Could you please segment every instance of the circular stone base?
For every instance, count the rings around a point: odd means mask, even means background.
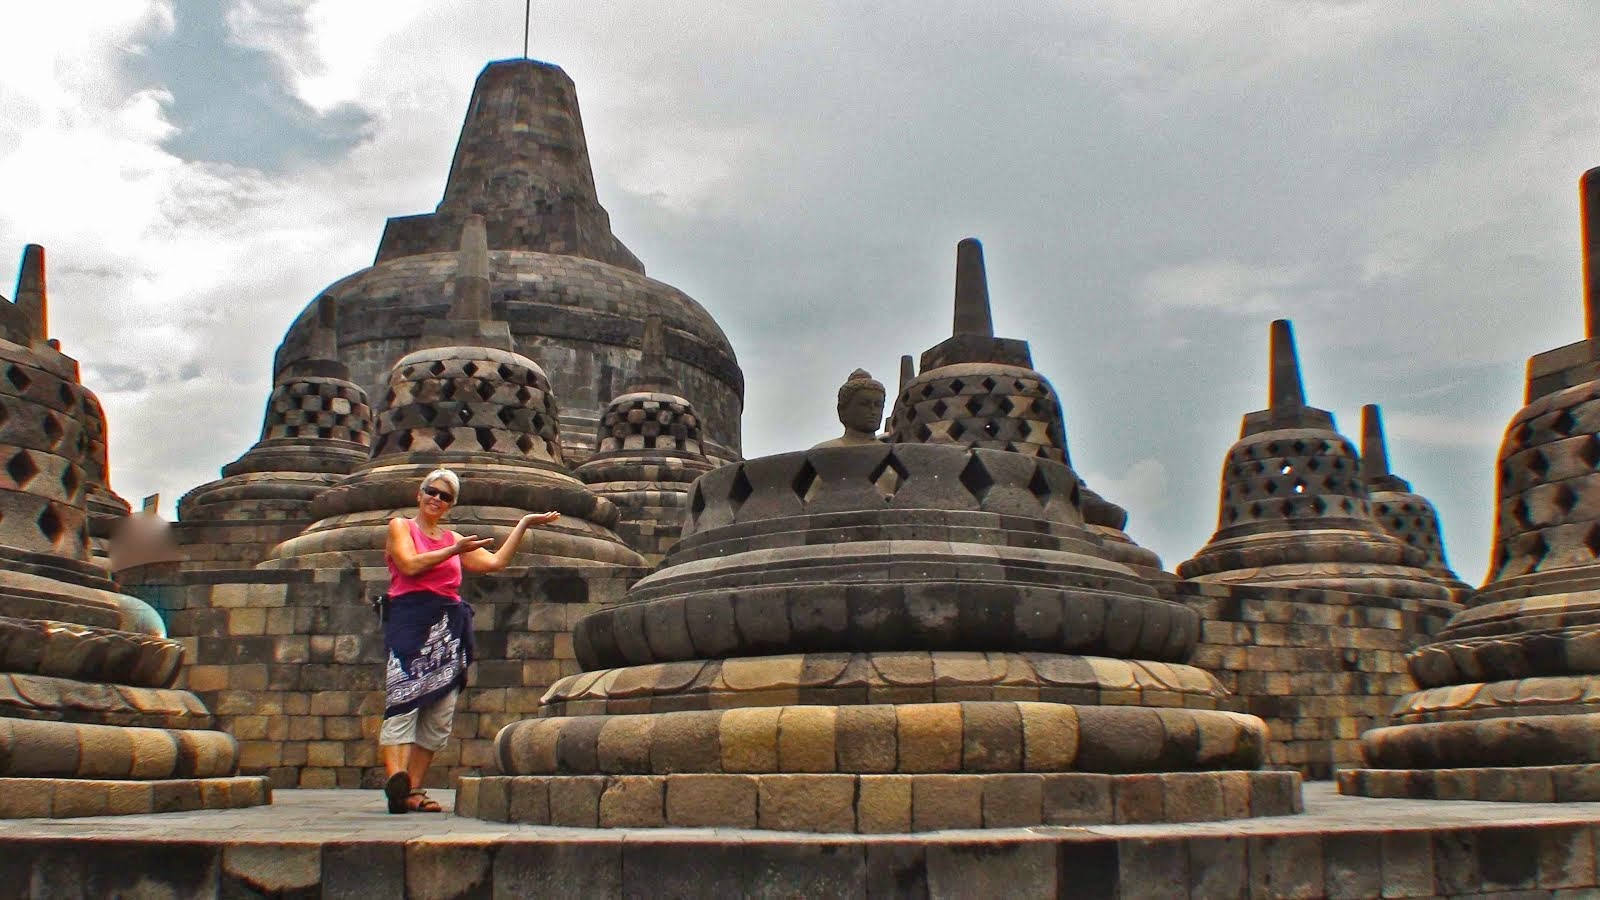
[[[1345,770],[1338,773],[1338,791],[1344,795],[1384,798],[1518,802],[1572,802],[1600,800],[1600,765],[1572,765],[1435,769],[1361,769]]]
[[[271,804],[271,790],[268,779],[262,776],[224,777],[140,781],[58,778],[0,778],[0,819],[31,818],[70,818],[90,816],[124,815],[251,807]]]
[[[456,796],[456,815],[501,822],[601,828],[631,827],[749,828],[832,833],[901,833],[959,829],[1190,822],[1302,813],[1300,775],[1292,772],[1223,771],[1109,776],[1090,773],[907,775],[787,774],[693,774],[591,776],[491,776],[461,779]]]

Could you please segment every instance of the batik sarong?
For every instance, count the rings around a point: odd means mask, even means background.
[[[426,592],[415,592],[390,598],[384,628],[386,658],[385,688],[386,692],[385,718],[401,715],[426,705],[452,691],[465,686],[468,666],[473,658],[472,608],[464,602]]]

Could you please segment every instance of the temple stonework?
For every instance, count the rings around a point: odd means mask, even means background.
[[[102,508],[116,507],[106,482],[104,412],[80,382],[78,363],[48,338],[45,253],[32,244],[25,250],[15,303],[0,298],[0,524],[0,818],[60,818],[247,806],[270,802],[266,779],[234,777],[239,753],[234,738],[213,728],[214,718],[196,695],[174,687],[183,657],[182,646],[167,638],[161,620],[149,605],[121,592],[92,554],[90,491],[96,485]]]
[[[1540,802],[1599,799],[1600,723],[1600,565],[1600,511],[1593,502],[1600,489],[1600,317],[1600,169],[1590,169],[1580,180],[1584,249],[1586,339],[1529,359],[1525,407],[1511,419],[1498,458],[1494,552],[1487,582],[1438,636],[1410,656],[1410,671],[1420,689],[1398,703],[1389,724],[1362,735],[1366,767],[1340,773],[1340,790],[1354,795]]]

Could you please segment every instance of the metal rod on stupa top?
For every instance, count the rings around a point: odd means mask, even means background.
[[[1287,320],[1281,319],[1271,322],[1270,342],[1269,409],[1279,408],[1305,406],[1305,400],[1291,323]]]
[[[976,335],[993,338],[994,334],[982,246],[976,238],[968,237],[958,243],[953,334],[958,335]]]
[[[1391,474],[1388,460],[1380,407],[1375,404],[1367,404],[1362,407],[1362,424],[1360,458],[1362,476],[1369,481]]]
[[[25,247],[15,291],[15,303],[23,312],[29,332],[28,340],[35,343],[42,342],[48,338],[48,305],[45,268],[45,252],[43,246],[29,243]]]
[[[1580,199],[1584,284],[1585,336],[1589,338],[1600,337],[1600,167],[1589,169],[1580,179]]]
[[[524,42],[522,55],[524,59],[529,59],[529,36],[531,28],[531,4],[532,0],[525,0]]]

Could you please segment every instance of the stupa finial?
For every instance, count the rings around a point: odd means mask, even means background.
[[[28,327],[28,340],[31,345],[46,341],[48,328],[48,310],[44,248],[37,244],[27,244],[24,251],[15,292],[15,304],[23,314]]]
[[[1380,407],[1375,404],[1366,404],[1362,409],[1361,456],[1361,475],[1370,482],[1391,475],[1388,460]]]
[[[898,388],[896,393],[903,393],[916,376],[915,358],[909,354],[901,355]]]
[[[337,304],[330,296],[320,296],[316,302],[316,311],[309,339],[308,358],[319,360],[337,360]]]
[[[1581,217],[1584,284],[1584,302],[1586,338],[1600,338],[1600,166],[1586,171],[1580,179],[1580,213]]]
[[[667,372],[667,357],[665,349],[665,328],[663,318],[655,312],[646,316],[641,337],[642,357],[637,375],[627,389],[630,393],[643,391],[670,392],[677,388],[678,382]]]
[[[982,246],[979,240],[969,237],[959,242],[957,249],[957,263],[955,288],[954,335],[974,335],[992,338],[994,333]]]
[[[463,220],[455,281],[455,296],[447,315],[451,320],[484,321],[490,318],[489,291],[489,259],[485,218],[474,213]]]
[[[1270,346],[1269,409],[1275,409],[1305,406],[1305,398],[1291,324],[1289,320],[1281,319],[1271,322]]]

